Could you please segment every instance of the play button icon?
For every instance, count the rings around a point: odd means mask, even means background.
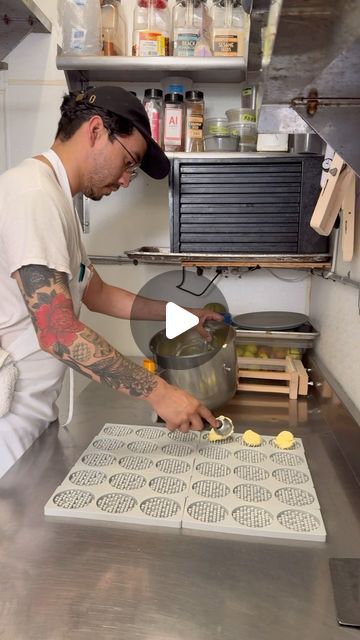
[[[184,352],[193,357],[171,358],[171,367],[184,370],[196,365],[198,361],[194,355],[194,349],[197,344],[202,353],[201,358],[205,360],[214,357],[227,339],[227,333],[225,329],[223,338],[217,340],[215,349],[211,350],[205,349],[206,343],[198,331],[199,325],[196,309],[202,309],[209,303],[217,303],[228,309],[227,301],[221,291],[209,278],[190,269],[186,269],[185,277],[183,268],[172,268],[151,278],[138,290],[131,309],[130,322],[131,334],[137,348],[146,359],[154,359],[155,346],[168,355],[173,350],[178,353],[178,349],[190,344],[189,349]],[[144,299],[161,301],[161,314],[157,311],[153,314],[150,304],[149,319],[146,318],[147,313],[144,309]],[[128,354],[133,354],[131,341],[125,343]],[[161,319],[151,319],[152,315],[161,316]],[[142,273],[135,277],[143,278]]]
[[[166,303],[166,336],[168,339],[172,339],[187,331],[195,326],[199,323],[199,318],[195,315],[182,307],[172,302]]]

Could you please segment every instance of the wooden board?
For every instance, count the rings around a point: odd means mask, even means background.
[[[332,230],[340,209],[343,198],[343,187],[347,174],[347,168],[343,169],[345,163],[341,157],[335,153],[323,187],[314,210],[310,222],[310,226],[321,235],[328,236]]]

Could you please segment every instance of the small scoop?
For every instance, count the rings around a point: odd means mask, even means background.
[[[217,422],[219,426],[210,430],[209,435],[209,440],[212,441],[221,440],[225,439],[229,437],[233,434],[234,430],[234,426],[232,421],[229,417],[222,416],[217,417]]]

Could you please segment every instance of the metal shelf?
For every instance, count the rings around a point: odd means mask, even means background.
[[[30,33],[51,33],[52,25],[50,21],[39,8],[33,0],[0,0],[0,62],[4,58]]]
[[[305,255],[291,254],[287,255],[281,254],[266,255],[262,254],[203,254],[173,253],[166,247],[142,247],[134,250],[129,250],[119,256],[103,256],[97,255],[89,256],[93,263],[106,265],[113,264],[130,264],[177,265],[183,267],[194,267],[209,268],[213,267],[232,268],[261,268],[310,269],[330,269],[331,263],[331,256],[327,254]]]
[[[144,57],[102,56],[70,56],[58,55],[56,60],[57,68],[64,71],[67,78],[68,86],[72,89],[81,89],[84,84],[114,83],[125,82],[160,82],[165,76],[182,74],[190,78],[195,82],[208,83],[235,83],[243,81],[246,76],[246,68],[242,58],[219,58],[215,57],[207,58],[157,57],[142,58]]]

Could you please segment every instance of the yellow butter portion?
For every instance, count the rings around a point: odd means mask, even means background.
[[[243,435],[243,440],[247,445],[254,446],[260,446],[262,442],[262,439],[260,435],[255,432],[251,430],[246,430]]]
[[[282,431],[276,436],[275,441],[276,446],[282,449],[287,449],[292,447],[294,443],[294,437],[292,433],[288,431]]]
[[[212,442],[226,439],[229,436],[223,436],[219,434],[217,429],[212,428],[209,433],[208,438],[208,440]]]

